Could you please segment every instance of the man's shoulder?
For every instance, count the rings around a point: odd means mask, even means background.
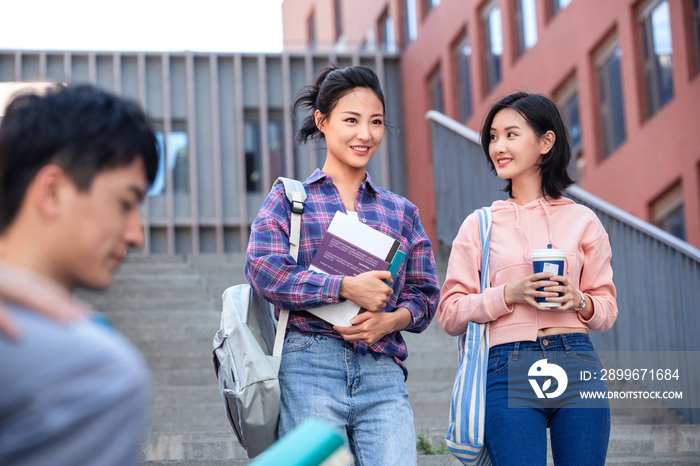
[[[20,331],[20,336],[18,340],[8,340],[0,335],[0,348],[14,348],[19,351],[24,351],[33,348],[49,357],[51,351],[76,353],[75,357],[80,357],[80,351],[89,351],[95,355],[100,355],[106,358],[115,358],[133,360],[139,364],[141,357],[138,352],[128,340],[115,330],[91,317],[82,318],[72,322],[60,322],[29,308],[7,302],[6,307],[13,321],[18,327]]]

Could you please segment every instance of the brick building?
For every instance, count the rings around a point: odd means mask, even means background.
[[[430,127],[424,116],[429,109],[436,109],[476,130],[489,105],[502,96],[517,90],[545,93],[557,102],[570,129],[576,158],[574,170],[580,186],[603,199],[700,247],[700,14],[700,0],[396,0],[284,0],[283,9],[285,50],[309,49],[336,53],[374,51],[378,54],[400,52],[404,118],[408,196],[420,207],[425,226],[435,239],[435,216]]]

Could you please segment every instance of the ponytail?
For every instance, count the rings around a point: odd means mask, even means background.
[[[303,121],[300,129],[295,135],[295,140],[300,143],[305,143],[310,138],[324,139],[324,134],[318,130],[314,113],[318,109],[325,119],[335,107],[338,101],[353,89],[360,87],[372,90],[379,99],[385,112],[385,100],[378,77],[371,69],[363,66],[348,67],[340,69],[334,66],[330,66],[319,71],[313,84],[305,87],[297,94],[293,108],[293,114],[296,115],[298,109],[307,109],[311,112]]]

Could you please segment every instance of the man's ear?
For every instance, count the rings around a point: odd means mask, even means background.
[[[59,217],[63,206],[68,201],[68,197],[71,193],[76,191],[74,184],[62,168],[54,164],[50,164],[41,168],[28,187],[28,198],[34,205],[38,213],[48,219],[55,219]]]
[[[316,126],[320,132],[324,132],[325,120],[324,115],[317,108],[314,113],[315,122]]]

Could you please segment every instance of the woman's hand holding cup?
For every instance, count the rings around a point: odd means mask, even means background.
[[[576,307],[580,304],[581,296],[575,287],[573,287],[567,278],[563,276],[555,276],[550,279],[554,282],[559,282],[549,286],[545,285],[544,290],[549,295],[546,299],[547,302],[560,303],[560,306],[555,309],[561,310],[568,310]],[[555,297],[551,297],[553,291],[557,296]]]
[[[504,297],[507,305],[518,303],[527,304],[539,310],[550,310],[551,308],[546,307],[537,302],[536,298],[557,298],[560,296],[555,292],[548,292],[545,287],[550,287],[557,288],[560,284],[556,281],[551,281],[562,277],[554,277],[550,272],[540,272],[513,283],[507,284],[504,289]],[[538,291],[538,288],[545,288],[543,291]]]

